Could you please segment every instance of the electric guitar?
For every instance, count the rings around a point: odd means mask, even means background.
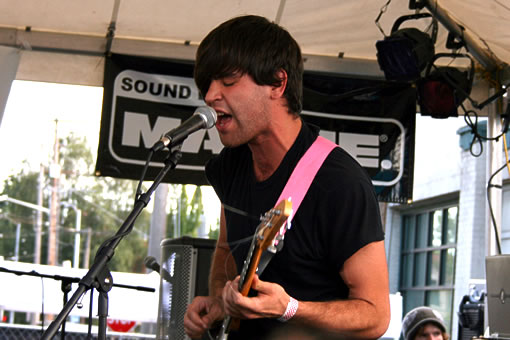
[[[292,203],[288,200],[283,200],[275,207],[266,212],[261,218],[261,222],[258,226],[252,240],[247,256],[240,274],[239,291],[243,296],[247,296],[252,284],[253,279],[258,267],[261,256],[264,251],[270,247],[274,247],[275,239],[280,229],[290,215],[292,210]],[[233,319],[228,315],[224,320],[217,336],[215,340],[223,340],[227,339],[228,332],[232,329],[238,328],[240,319]]]

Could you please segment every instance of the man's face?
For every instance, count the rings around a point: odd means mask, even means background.
[[[216,125],[221,141],[225,146],[234,147],[251,142],[255,142],[264,136],[264,131],[269,125],[271,117],[268,103],[269,105],[271,87],[257,85],[249,75],[237,73],[231,76],[219,79],[213,79],[205,96],[205,100],[207,104],[215,109],[218,114]]]
[[[428,323],[419,329],[414,339],[415,340],[443,340],[442,332],[441,329],[434,324],[432,323]]]

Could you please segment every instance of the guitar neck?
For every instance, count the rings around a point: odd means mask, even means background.
[[[244,265],[240,276],[239,287],[239,291],[243,296],[247,296],[251,287],[252,281],[262,253],[261,249],[257,247],[253,242],[251,248],[250,246],[249,257],[250,261],[247,260]],[[238,329],[239,327],[240,320],[228,316],[224,319],[221,328],[215,340],[227,340],[227,334],[230,329]]]
[[[276,208],[265,214],[263,222],[259,225],[253,237],[245,260],[240,274],[239,287],[239,291],[243,296],[247,296],[251,288],[253,279],[260,261],[262,253],[270,244],[274,239],[279,229],[284,223],[286,219],[290,214],[293,205],[287,199],[278,204]],[[233,319],[228,315],[224,320],[221,328],[216,340],[225,340],[230,329],[237,329],[240,321],[239,319]]]
[[[253,255],[257,244],[255,236],[252,240],[251,244],[246,257],[240,274],[239,287],[239,291],[241,291],[246,279],[251,263],[253,263]]]
[[[240,293],[244,296],[247,296],[251,288],[254,276],[257,270],[258,265],[261,257],[262,251],[260,248],[256,247],[256,248],[252,255],[252,260],[249,265],[245,276],[246,276],[242,283],[240,280],[239,289]]]

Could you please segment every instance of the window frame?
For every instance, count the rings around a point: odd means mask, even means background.
[[[404,315],[411,309],[419,305],[430,305],[435,308],[431,299],[444,299],[443,293],[449,301],[449,306],[440,305],[447,324],[451,330],[454,306],[455,278],[457,250],[459,212],[459,205],[456,201],[452,203],[406,210],[401,212],[402,221],[401,225],[402,234],[400,258],[399,289],[403,297],[403,311]],[[439,254],[437,273],[437,279],[432,279],[433,262],[434,252]],[[437,235],[437,225],[433,215],[441,211],[440,235]],[[422,230],[421,236],[426,235],[426,240],[419,240],[420,232],[420,219],[425,219],[426,230]],[[451,208],[456,208],[455,222],[453,226],[449,223],[451,216],[449,212]],[[441,241],[440,245],[433,245],[434,231]],[[455,241],[451,242],[452,234],[449,230],[455,226],[454,235]],[[449,263],[452,251],[449,250],[453,248],[453,263]],[[419,279],[417,282],[417,270],[426,273],[419,273]],[[417,255],[421,256],[421,262],[417,263]],[[425,267],[420,269],[420,265]],[[447,268],[448,264],[452,268]]]

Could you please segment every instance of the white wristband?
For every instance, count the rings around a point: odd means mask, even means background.
[[[286,322],[292,318],[296,313],[298,308],[298,301],[292,297],[290,297],[290,299],[288,303],[285,311],[283,315],[277,319],[278,321],[282,322]]]

